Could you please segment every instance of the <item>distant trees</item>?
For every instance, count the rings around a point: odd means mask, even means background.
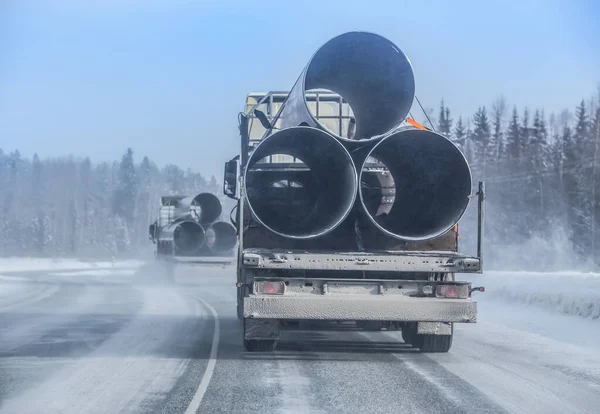
[[[524,108],[521,113],[513,106],[510,116],[506,119],[507,106],[505,98],[498,98],[491,107],[491,116],[485,106],[480,106],[471,119],[466,122],[460,116],[452,129],[449,109],[441,101],[437,129],[456,143],[464,152],[471,165],[474,181],[485,180],[487,184],[487,196],[486,241],[495,246],[519,246],[538,239],[543,244],[552,240],[558,244],[548,254],[549,259],[563,251],[571,251],[574,260],[600,262],[600,94],[589,103],[583,99],[576,108],[574,118],[567,110],[547,117],[543,109]],[[463,222],[463,229],[473,230],[472,216]],[[502,255],[502,247],[489,253],[498,260]]]
[[[567,110],[557,114],[546,114],[543,109],[509,107],[504,98],[497,98],[490,107],[480,106],[472,117],[453,117],[450,109],[443,100],[438,111],[425,108],[434,128],[459,145],[471,165],[474,185],[483,178],[487,186],[486,243],[502,247],[490,249],[488,259],[501,265],[507,258],[512,247],[521,262],[535,260],[553,263],[562,252],[569,252],[569,257],[580,262],[600,260],[600,90],[595,100],[578,102],[574,114]],[[43,160],[35,154],[31,160],[22,157],[19,151],[0,150],[0,255],[75,255],[79,256],[132,255],[151,248],[147,235],[148,225],[157,215],[159,196],[167,194],[191,195],[203,191],[213,192],[221,197],[221,188],[215,175],[206,180],[202,175],[169,164],[160,170],[147,156],[137,164],[133,150],[128,148],[119,162],[93,164],[89,159],[60,158]],[[461,224],[462,241],[468,243],[475,223],[472,207]],[[545,254],[533,253],[523,246],[535,245],[548,249]],[[228,215],[230,207],[224,207],[224,218]]]
[[[148,238],[148,227],[158,214],[160,196],[170,194],[190,195],[205,191],[213,192],[220,197],[220,187],[214,176],[208,183],[201,175],[190,170],[184,171],[172,164],[160,170],[148,157],[142,157],[140,164],[136,163],[134,150],[128,148],[119,162],[93,164],[89,158],[77,159],[70,157],[42,159],[36,154],[30,159],[22,158],[18,151],[7,153],[0,148],[0,256],[26,255],[33,256],[84,256],[88,257],[129,256],[151,251],[152,245]]]

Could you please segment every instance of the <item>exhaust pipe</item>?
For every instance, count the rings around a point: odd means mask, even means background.
[[[339,130],[339,134],[334,131],[327,130],[343,142],[353,142],[357,140],[374,140],[399,125],[410,111],[415,93],[415,83],[413,71],[410,61],[398,47],[384,37],[369,32],[348,32],[329,40],[314,54],[291,90],[280,115],[282,129],[303,124],[324,129],[328,129],[310,112],[306,99],[306,91],[317,89],[326,89],[337,93],[343,97],[352,109],[356,123],[353,140]]]
[[[237,244],[237,234],[236,229],[232,224],[225,222],[216,222],[209,227],[206,232],[206,245],[211,252],[221,252],[230,250]]]
[[[176,205],[176,216],[186,216],[191,215],[196,220],[202,224],[208,224],[213,222],[221,215],[222,207],[220,200],[213,193],[201,193],[193,197],[186,197],[178,201]]]
[[[372,223],[385,234],[397,239],[409,241],[427,240],[442,235],[458,223],[468,205],[472,182],[470,168],[463,154],[450,140],[439,134],[426,130],[407,128],[383,138],[372,148],[362,166],[360,173],[360,197],[363,208]],[[380,171],[379,184],[372,178],[373,171]]]
[[[261,141],[250,156],[245,170],[246,184],[246,195],[248,206],[256,220],[267,229],[281,236],[294,239],[309,239],[325,235],[340,225],[352,209],[358,189],[358,180],[355,166],[349,153],[340,142],[331,135],[321,130],[310,127],[293,127],[278,131]],[[299,159],[303,163],[281,164],[260,162],[276,154],[284,154]]]
[[[206,239],[204,228],[194,220],[186,219],[185,220],[177,221],[168,226],[165,232],[167,234],[172,233],[173,243],[177,253],[184,254],[191,254],[197,252],[204,246]]]

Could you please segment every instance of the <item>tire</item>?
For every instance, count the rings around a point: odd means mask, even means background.
[[[411,343],[414,347],[419,348],[420,353],[447,353],[450,349],[452,345],[453,337],[453,326],[452,326],[450,335],[429,335],[419,334],[415,335]]]
[[[244,349],[248,352],[271,352],[274,350],[276,341],[274,340],[244,340]]]
[[[410,325],[405,325],[401,328],[401,332],[403,340],[406,344],[412,345],[416,335],[416,324],[412,324]]]
[[[240,321],[243,321],[244,317],[244,315],[243,302],[239,302],[238,300],[237,307],[237,316]]]

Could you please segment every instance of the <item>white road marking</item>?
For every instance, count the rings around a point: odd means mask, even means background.
[[[220,334],[220,324],[217,312],[212,306],[202,299],[190,294],[187,294],[202,303],[211,313],[213,317],[215,325],[209,360],[206,369],[194,396],[185,413],[188,414],[192,414],[197,412],[201,404],[215,369],[219,344]]]

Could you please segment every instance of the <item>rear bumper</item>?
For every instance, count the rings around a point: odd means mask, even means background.
[[[469,299],[404,298],[379,296],[363,297],[358,297],[350,295],[301,297],[285,296],[262,296],[253,295],[244,298],[244,318],[271,319],[309,320],[367,320],[409,322],[439,322],[472,323],[476,322],[477,308],[477,303]]]

